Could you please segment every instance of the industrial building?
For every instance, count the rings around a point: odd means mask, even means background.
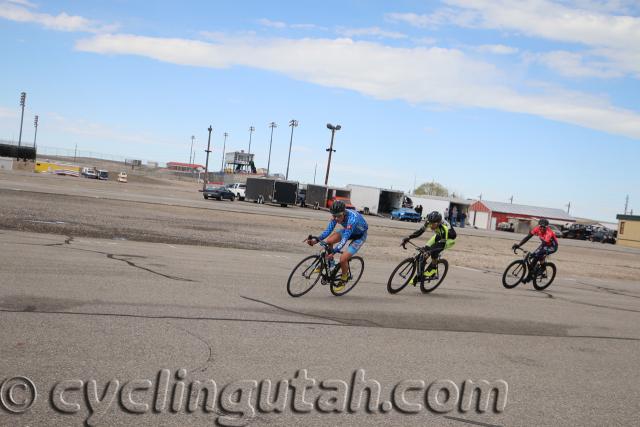
[[[478,200],[469,207],[468,223],[472,226],[482,229],[496,230],[497,225],[504,222],[512,223],[514,232],[526,233],[534,226],[536,221],[541,218],[547,218],[551,224],[562,226],[567,224],[576,222],[576,219],[561,209],[531,206],[500,202]]]
[[[636,215],[623,215],[621,214],[616,217],[618,221],[617,244],[630,247],[640,248],[640,216]]]

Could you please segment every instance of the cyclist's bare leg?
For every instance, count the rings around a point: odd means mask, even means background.
[[[346,276],[348,273],[348,269],[349,261],[352,257],[353,255],[348,251],[346,251],[342,253],[340,260],[341,271],[343,276]]]
[[[337,243],[341,240],[342,236],[341,233],[337,232],[333,232],[330,236],[325,239],[325,244],[326,242],[329,246],[329,250],[333,250],[333,245]]]

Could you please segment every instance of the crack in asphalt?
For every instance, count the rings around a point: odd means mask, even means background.
[[[146,258],[145,256],[124,254],[117,254],[73,247],[70,246],[74,241],[74,237],[70,236],[66,236],[64,243],[49,244],[41,245],[42,246],[62,246],[67,247],[72,250],[87,252],[104,255],[109,259],[126,263],[128,266],[135,268],[175,281],[195,282],[197,281],[191,279],[165,274],[146,267],[141,266],[125,258]]]
[[[481,426],[486,427],[502,427],[499,425],[489,424],[481,422],[465,419],[456,417],[448,416],[443,416],[443,418],[444,418],[457,421],[468,424]]]
[[[186,329],[176,325],[169,323],[168,324],[174,328],[181,330],[186,333],[195,338],[204,344],[208,349],[208,355],[207,359],[203,365],[189,370],[189,371],[193,372],[193,371],[201,373],[205,372],[209,369],[210,365],[214,363],[213,352],[212,346],[203,338],[196,334]]]
[[[640,342],[640,338],[630,337],[600,336],[588,335],[564,335],[537,333],[515,333],[499,332],[476,330],[456,330],[437,328],[412,328],[382,325],[376,326],[371,326],[342,323],[331,323],[257,319],[228,318],[220,317],[200,317],[178,316],[154,315],[141,315],[114,313],[84,312],[80,312],[45,310],[39,310],[35,309],[26,312],[22,310],[4,309],[0,308],[0,312],[22,314],[48,314],[67,315],[116,317],[158,320],[186,320],[219,321],[275,324],[312,325],[337,327],[374,328],[413,331],[461,333],[475,333],[489,335],[523,337],[557,338],[611,340]]]
[[[317,314],[313,314],[302,312],[297,311],[285,308],[265,301],[244,296],[240,295],[241,298],[272,307],[285,312],[303,316],[307,317],[318,318],[318,319],[334,321],[343,325],[348,326],[362,326],[385,327],[372,321],[367,319],[351,318],[345,318],[326,316],[322,316]],[[360,323],[354,323],[354,321],[358,321]]]

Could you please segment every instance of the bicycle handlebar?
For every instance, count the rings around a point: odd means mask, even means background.
[[[411,240],[407,240],[407,241],[402,243],[400,246],[402,246],[406,251],[406,243],[409,243],[417,249],[422,252],[426,253],[430,253],[430,249],[414,244]]]
[[[318,243],[319,244],[328,252],[329,246],[330,245],[323,241],[322,241],[316,236],[309,235],[303,242],[305,242],[312,239],[316,240]],[[341,254],[342,254],[342,251],[338,251],[334,253]]]

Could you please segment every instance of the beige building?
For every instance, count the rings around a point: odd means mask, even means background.
[[[617,243],[624,246],[640,248],[640,216],[636,215],[617,215],[618,223],[618,232]]]

